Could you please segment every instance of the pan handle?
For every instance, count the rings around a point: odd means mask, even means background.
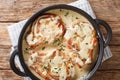
[[[95,20],[98,25],[102,25],[106,30],[107,32],[107,36],[105,40],[103,37],[104,43],[104,47],[108,46],[108,44],[109,44],[112,37],[112,31],[109,25],[104,21],[99,19],[95,19]]]
[[[10,60],[10,66],[11,68],[17,75],[22,76],[28,76],[23,72],[22,72],[16,67],[15,62],[15,56],[19,55],[18,54],[17,48],[16,51],[15,49],[11,55]]]

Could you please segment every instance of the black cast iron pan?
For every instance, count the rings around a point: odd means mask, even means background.
[[[17,47],[13,52],[10,59],[10,64],[11,68],[14,72],[20,76],[22,76],[26,77],[24,76],[28,77],[27,76],[34,80],[40,80],[30,71],[25,63],[23,56],[22,47],[23,38],[24,34],[31,23],[33,23],[36,19],[47,11],[55,9],[65,9],[74,11],[85,17],[93,26],[97,33],[99,46],[99,50],[98,57],[96,63],[93,67],[92,69],[87,75],[85,79],[86,80],[90,79],[97,70],[100,65],[102,61],[104,50],[105,47],[108,46],[109,43],[111,39],[112,33],[110,26],[104,21],[99,19],[93,19],[92,17],[82,10],[72,6],[61,4],[57,5],[50,6],[41,10],[36,13],[29,19],[28,20],[24,26],[20,34],[20,37],[19,38]],[[23,67],[24,71],[25,72],[20,71],[16,66],[14,60],[15,60],[15,56],[18,56],[22,67]],[[105,28],[107,32],[107,36],[106,39],[103,39],[102,31],[101,31],[99,26],[101,25]]]

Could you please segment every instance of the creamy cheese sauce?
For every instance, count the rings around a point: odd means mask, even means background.
[[[23,50],[24,56],[23,54],[26,63],[31,71],[39,78],[43,80],[77,80],[86,75],[87,75],[94,65],[96,61],[98,53],[98,43],[96,34],[94,29],[89,21],[85,18],[79,14],[70,10],[60,9],[54,9],[56,10],[51,10],[45,13],[46,14],[40,17],[32,24],[30,29],[27,30],[24,38],[23,45]]]

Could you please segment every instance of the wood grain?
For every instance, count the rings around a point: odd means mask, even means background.
[[[23,78],[17,75],[11,70],[0,70],[0,80],[23,80]]]
[[[0,70],[9,70],[10,68],[9,64],[10,54],[10,49],[3,49],[5,48],[1,49],[0,47]]]
[[[0,12],[3,12],[1,13],[0,14],[0,21],[19,21],[25,19],[29,17],[34,13],[39,10],[47,6],[53,5],[56,4],[66,4],[76,0],[49,0],[51,1],[47,0],[0,0]]]
[[[23,80],[23,78],[18,76],[10,69],[9,62],[11,48],[11,44],[7,29],[7,27],[17,22],[25,19],[30,17],[33,14],[39,10],[45,7],[55,4],[67,4],[76,0],[0,0],[0,80]],[[91,80],[119,80],[120,76],[120,21],[120,0],[89,0],[95,13],[97,17],[97,18],[101,19],[105,21],[110,25],[113,32],[112,40],[111,40],[110,44],[110,48],[113,54],[113,57],[102,63],[102,64],[99,69],[96,73],[92,78]],[[103,30],[103,33],[105,33],[105,30]]]
[[[96,14],[97,18],[104,19],[102,20],[113,22],[111,21],[115,22],[119,22],[120,20],[120,14],[119,16],[120,12],[120,1],[118,0],[89,0],[92,5],[93,9]]]
[[[9,47],[11,44],[8,32],[7,27],[13,24],[14,23],[0,23],[0,36],[1,34],[0,39],[0,47],[4,47],[2,46],[6,47]]]
[[[120,76],[120,71],[116,70],[112,71],[114,70],[110,70],[108,71],[97,71],[95,75],[90,79],[93,80],[119,80]]]
[[[115,69],[116,70],[120,70],[120,46],[110,46],[110,48],[113,54],[113,57],[109,59],[102,63],[101,68],[100,66],[100,70],[111,70]]]
[[[119,80],[120,76],[120,71],[114,71],[116,70],[112,71],[97,71],[95,75],[90,79],[92,80]],[[23,80],[23,78],[18,76],[15,74],[10,70],[0,70],[0,80],[9,80],[7,79],[12,80]]]

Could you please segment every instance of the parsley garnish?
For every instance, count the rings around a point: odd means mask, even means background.
[[[62,10],[63,9],[60,9],[60,13]]]
[[[45,44],[49,43],[47,42],[49,41],[45,41]]]
[[[88,45],[88,43],[85,44]]]
[[[67,13],[63,16],[68,16],[69,12],[65,12]]]
[[[78,17],[75,18],[78,19]]]
[[[42,47],[42,50],[46,49],[45,48],[45,47],[46,46]]]

